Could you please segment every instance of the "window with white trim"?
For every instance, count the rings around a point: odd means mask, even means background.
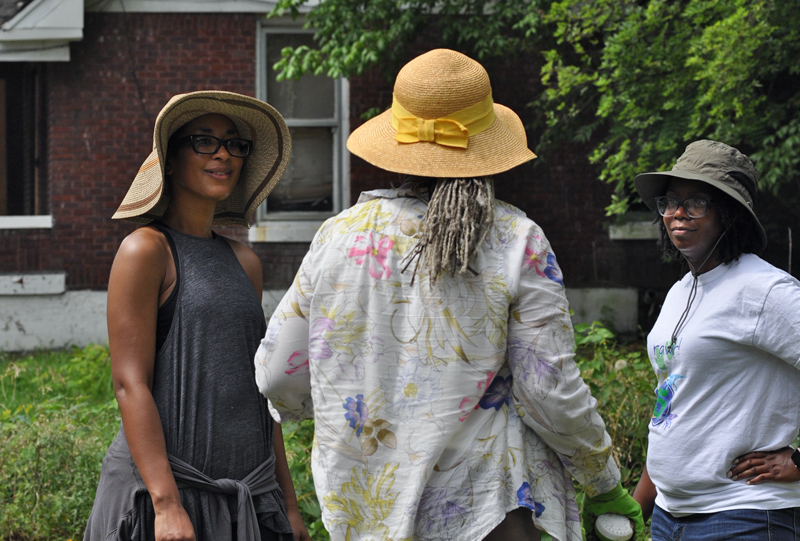
[[[42,216],[46,206],[43,181],[39,166],[41,149],[40,138],[41,103],[40,80],[37,64],[22,62],[0,62],[0,229],[8,227],[40,227],[50,217]]]
[[[282,179],[258,210],[256,227],[250,233],[250,241],[308,241],[322,222],[349,205],[346,140],[348,132],[347,113],[347,80],[333,79],[323,75],[306,75],[297,80],[278,81],[274,65],[280,58],[282,48],[289,46],[313,45],[313,32],[295,28],[278,28],[262,26],[259,33],[257,61],[258,88],[257,96],[274,106],[286,120],[292,139],[292,157]]]

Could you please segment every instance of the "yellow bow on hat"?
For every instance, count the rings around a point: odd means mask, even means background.
[[[440,145],[467,149],[469,138],[489,128],[495,120],[495,116],[492,96],[490,93],[485,99],[474,105],[441,118],[435,119],[426,119],[418,118],[408,111],[393,96],[392,113],[392,125],[397,131],[395,139],[401,143],[433,142]]]

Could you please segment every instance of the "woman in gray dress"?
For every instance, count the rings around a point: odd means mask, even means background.
[[[153,150],[141,168],[114,218],[149,223],[124,239],[114,260],[108,285],[108,329],[114,387],[123,423],[104,460],[99,487],[84,539],[229,540],[287,540],[310,539],[300,517],[285,455],[282,437],[254,383],[252,358],[266,327],[261,305],[262,267],[257,255],[242,243],[215,234],[213,225],[244,225],[282,175],[290,154],[289,132],[282,118],[271,106],[253,98],[221,91],[204,91],[174,96],[159,114],[155,125]]]

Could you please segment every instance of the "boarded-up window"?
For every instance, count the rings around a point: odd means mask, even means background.
[[[46,213],[44,207],[46,203],[40,183],[39,160],[40,147],[38,126],[40,119],[39,81],[36,65],[28,63],[6,63],[0,63],[0,215],[34,215]]]

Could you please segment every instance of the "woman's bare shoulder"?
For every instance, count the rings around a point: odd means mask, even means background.
[[[160,294],[165,290],[169,257],[168,245],[165,238],[158,231],[148,227],[144,227],[134,231],[123,240],[113,262],[108,283],[108,319],[110,340],[116,343],[120,342],[120,328],[127,334],[134,328],[136,336],[140,336],[144,329],[155,329],[156,313]],[[148,342],[155,339],[148,334],[146,338]]]
[[[152,227],[145,226],[135,230],[125,237],[120,245],[118,255],[122,254],[130,256],[152,256],[161,253],[168,249],[168,244],[163,233]]]
[[[114,259],[114,267],[121,267],[131,270],[139,270],[146,271],[148,275],[158,278],[163,278],[170,252],[168,243],[162,232],[150,227],[142,227],[137,229],[124,238]]]

